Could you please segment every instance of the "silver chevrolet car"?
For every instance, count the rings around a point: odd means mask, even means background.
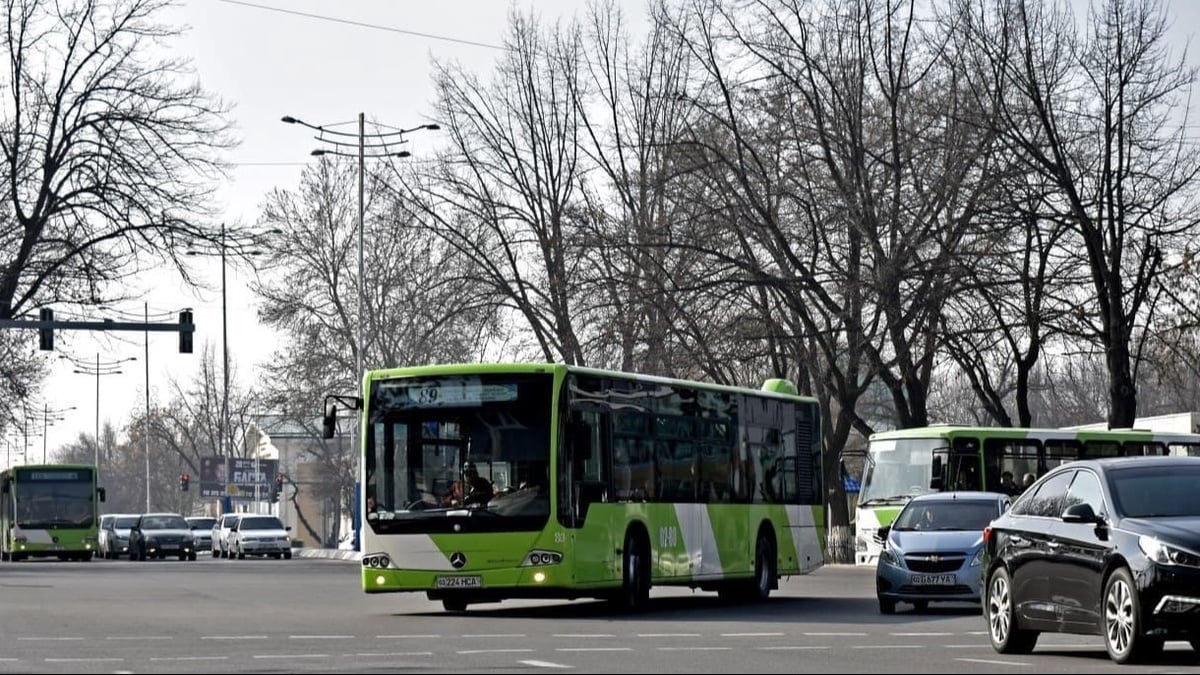
[[[212,529],[216,522],[216,518],[204,516],[194,516],[185,518],[193,533],[194,545],[197,552],[211,551],[213,542],[212,539]]]

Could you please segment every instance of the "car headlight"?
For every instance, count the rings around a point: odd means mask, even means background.
[[[1171,545],[1166,544],[1154,537],[1144,535],[1139,537],[1138,543],[1141,550],[1149,559],[1159,564],[1178,565],[1200,568],[1200,555]]]
[[[984,551],[984,550],[981,546],[976,552],[972,558],[970,562],[970,567],[975,567],[981,565]]]
[[[902,567],[899,555],[890,548],[885,548],[880,555],[880,561],[881,563],[897,567]]]

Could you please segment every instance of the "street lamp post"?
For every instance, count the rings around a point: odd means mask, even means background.
[[[102,375],[112,375],[124,373],[118,367],[124,363],[136,360],[136,356],[101,362],[99,352],[97,352],[94,365],[90,363],[86,364],[76,361],[68,356],[60,357],[69,359],[75,367],[72,372],[76,374],[94,375],[96,379],[96,404],[94,428],[94,462],[98,481],[100,476],[100,455],[99,451],[100,443],[99,429],[100,411],[100,379]]]
[[[221,413],[219,423],[218,455],[223,458],[232,454],[232,447],[227,454],[225,444],[230,433],[229,410],[230,372],[227,309],[227,257],[230,244],[227,238],[226,224],[222,222],[220,230],[219,251],[221,270],[222,375],[223,381]],[[240,255],[250,257],[259,255],[262,251],[241,249],[241,245],[254,241],[254,239],[235,239],[234,245],[239,247]],[[260,496],[260,487],[258,478],[259,463],[256,451],[255,464],[254,497],[257,512]],[[187,250],[187,255],[193,256],[206,255],[205,251]],[[282,234],[281,230],[272,229],[262,232],[262,234]]]
[[[315,149],[310,152],[314,156],[335,155],[349,157],[357,157],[358,167],[357,241],[358,273],[356,288],[357,315],[356,320],[356,343],[354,347],[355,372],[354,379],[359,396],[361,396],[365,347],[363,335],[364,263],[365,214],[364,190],[366,150],[372,148],[371,158],[397,157],[401,158],[410,156],[409,152],[402,150],[393,152],[392,147],[407,142],[403,135],[422,130],[436,131],[440,128],[438,124],[429,123],[406,129],[370,133],[372,143],[369,147],[366,142],[365,115],[361,111],[357,118],[357,134],[330,129],[329,126],[314,125],[291,116],[282,116],[281,121],[288,124],[298,124],[318,132],[314,138],[319,142],[329,145],[333,149]],[[351,440],[352,448],[357,446],[361,417],[352,427]],[[356,155],[349,152],[355,147],[348,141],[356,136]]]
[[[62,421],[66,419],[63,413],[77,409],[77,406],[72,406],[65,408],[53,410],[49,408],[48,402],[44,402],[42,414],[43,430],[43,454],[42,463],[45,464],[48,459],[48,426],[51,421]]]

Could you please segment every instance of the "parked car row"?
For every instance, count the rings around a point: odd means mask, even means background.
[[[211,550],[214,557],[244,559],[247,554],[288,559],[292,557],[290,531],[274,516],[244,513],[228,513],[218,518],[204,517],[185,517],[172,513],[149,513],[145,514],[106,514],[101,517],[98,547],[102,556],[108,560],[127,556],[131,560],[163,559],[169,555],[184,560],[195,560],[198,552]]]
[[[920,612],[931,601],[980,601],[992,646],[998,653],[1030,653],[1042,632],[1102,635],[1110,659],[1119,664],[1140,661],[1160,653],[1166,640],[1182,640],[1200,652],[1200,488],[1200,457],[1141,456],[1073,461],[1053,468],[1017,497],[985,492],[948,492],[912,498],[890,526],[879,531],[885,545],[876,569],[877,594],[881,613],[894,613],[897,602],[911,602]]]

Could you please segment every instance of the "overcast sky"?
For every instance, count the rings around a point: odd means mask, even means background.
[[[391,0],[183,0],[168,19],[190,27],[173,51],[191,59],[201,84],[233,107],[233,121],[241,144],[228,157],[236,166],[216,198],[230,228],[255,222],[264,196],[273,188],[294,189],[316,143],[305,129],[279,122],[284,114],[322,125],[354,121],[361,111],[371,120],[397,127],[410,127],[429,122],[433,90],[430,78],[430,59],[456,60],[485,77],[493,68],[513,4],[504,0],[440,0],[432,3]],[[205,343],[220,351],[221,331],[219,264],[213,264],[207,277],[210,290],[195,294],[174,275],[157,273],[142,280],[151,315],[172,316],[185,305],[195,309],[195,354],[179,355],[175,333],[151,333],[149,351],[151,398],[166,400],[168,375],[187,380],[196,372]],[[100,421],[124,425],[133,407],[144,408],[145,364],[141,333],[113,334],[117,339],[79,332],[57,335],[57,352],[86,361],[103,363],[135,355],[138,360],[122,367],[124,373],[100,377]],[[254,300],[247,287],[251,272],[229,268],[227,282],[230,355],[240,380],[248,382],[277,345],[277,336],[258,325]],[[60,359],[43,392],[50,409],[76,407],[47,429],[49,449],[93,431],[97,408],[95,376],[74,374],[68,362]],[[1200,0],[1174,0],[1167,5],[1176,18],[1171,29],[1181,47],[1200,24]],[[514,5],[521,10],[534,9],[547,23],[583,11],[585,0],[525,0]],[[411,137],[414,159],[429,154],[438,141],[435,132],[422,132]],[[633,26],[640,27],[644,19],[644,0],[620,0]],[[41,437],[30,440],[30,460],[41,460]],[[142,302],[122,304],[120,310],[141,315]],[[1196,63],[1194,44],[1189,50],[1189,60]]]

